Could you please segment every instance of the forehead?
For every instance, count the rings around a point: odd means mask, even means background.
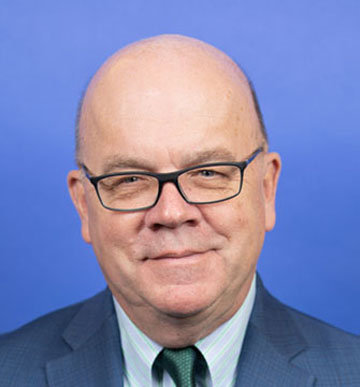
[[[85,108],[86,112],[82,121],[83,141],[84,152],[97,163],[120,155],[150,159],[166,155],[176,163],[193,152],[211,151],[217,148],[227,149],[231,153],[247,147],[246,143],[253,142],[258,132],[258,124],[250,92],[246,81],[237,75],[235,71],[219,65],[216,61],[207,59],[182,61],[178,58],[160,58],[156,56],[145,61],[133,58],[118,62],[101,75],[93,87],[89,90]]]

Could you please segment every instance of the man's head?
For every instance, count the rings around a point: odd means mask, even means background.
[[[117,300],[136,325],[156,341],[167,346],[187,345],[206,335],[233,315],[246,297],[262,247],[265,232],[273,228],[275,220],[274,202],[280,162],[278,154],[267,152],[267,145],[249,84],[241,70],[224,54],[213,47],[194,39],[178,36],[160,36],[131,44],[113,55],[94,76],[85,95],[80,114],[78,140],[78,159],[93,176],[128,171],[166,173],[205,163],[237,161],[246,160],[260,145],[265,148],[246,169],[240,195],[223,202],[208,204],[189,204],[182,197],[173,183],[165,183],[157,205],[146,210],[118,212],[106,209],[101,205],[94,188],[86,178],[82,170],[70,172],[68,180],[70,192],[82,222],[82,233],[85,241],[92,244],[100,265],[110,288]]]

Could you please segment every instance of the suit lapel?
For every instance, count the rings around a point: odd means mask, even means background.
[[[123,386],[123,373],[122,356],[120,346],[120,337],[110,292],[106,290],[84,304],[83,306],[71,322],[64,333],[63,338],[72,349],[71,353],[63,357],[49,361],[46,366],[46,370],[48,381],[50,387],[63,387],[67,386],[88,387],[94,386],[115,387]]]
[[[270,295],[265,289],[259,276],[257,278],[257,289],[255,302],[247,330],[237,369],[237,375],[236,386],[274,386],[278,387],[301,386],[313,386],[316,380],[314,376],[303,370],[292,363],[292,360],[306,352],[307,348],[307,343],[291,317],[286,307]]]
[[[246,336],[237,368],[237,374],[236,387],[248,386],[269,387],[293,387],[298,386],[300,387],[313,386],[315,382],[315,378],[311,375],[290,363],[288,358],[282,355],[258,329],[250,323],[247,330]]]

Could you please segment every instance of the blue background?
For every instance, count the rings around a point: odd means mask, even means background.
[[[12,329],[46,312],[88,297],[105,286],[92,249],[81,240],[80,223],[67,193],[66,174],[73,166],[73,129],[77,103],[85,84],[101,63],[118,48],[132,41],[160,33],[181,33],[205,40],[228,53],[245,68],[255,84],[269,133],[271,148],[280,152],[284,161],[278,196],[278,221],[275,230],[268,234],[259,267],[266,285],[277,297],[293,306],[352,332],[360,333],[360,247],[359,123],[360,119],[360,2],[356,0],[306,0],[296,1],[274,0],[198,0],[188,1],[104,0],[100,1],[2,0],[0,7],[0,164],[1,168],[0,235],[1,260],[0,273],[0,332]]]

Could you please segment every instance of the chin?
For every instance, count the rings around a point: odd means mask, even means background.
[[[205,292],[204,289],[183,289],[173,289],[169,290],[156,302],[157,306],[156,308],[162,313],[175,318],[185,318],[199,315],[209,308],[214,302],[215,298]]]
[[[161,310],[162,314],[163,314],[167,316],[178,320],[182,320],[187,319],[198,316],[207,309],[206,308],[206,307],[202,308],[180,308],[176,309],[172,308]]]

